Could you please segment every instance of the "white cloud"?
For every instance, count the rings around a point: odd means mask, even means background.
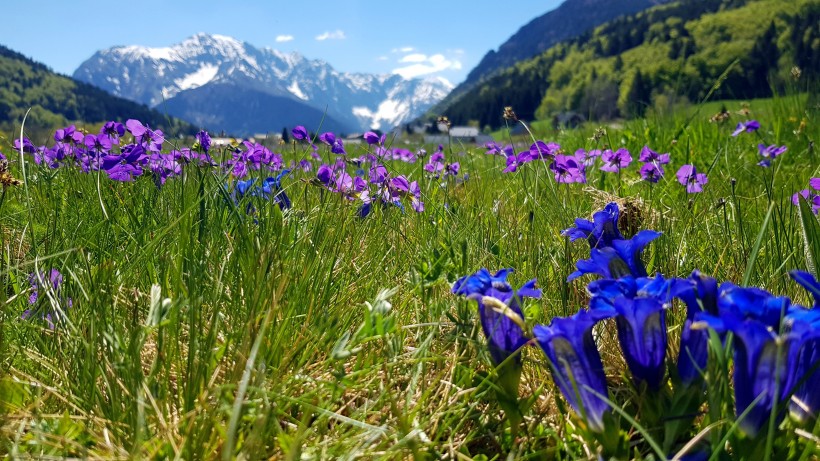
[[[380,56],[376,58],[378,61],[387,61],[389,58],[386,56]]]
[[[275,41],[278,43],[284,42],[288,42],[294,40],[294,36],[290,35],[280,35],[276,36]]]
[[[391,49],[391,53],[409,53],[415,50],[415,48],[411,46],[404,46],[406,47],[396,48]]]
[[[423,54],[419,53],[415,53],[413,54],[409,54],[403,57],[399,61],[399,63],[418,63],[427,61],[427,56]]]
[[[398,63],[413,63],[406,66],[393,69],[392,73],[397,74],[405,78],[413,78],[425,75],[441,72],[447,70],[459,70],[463,67],[460,61],[453,59],[449,59],[442,54],[436,54],[429,56],[418,53],[407,55],[400,59]]]
[[[344,31],[338,29],[334,31],[327,31],[315,37],[316,41],[333,40],[342,40],[346,38]]]

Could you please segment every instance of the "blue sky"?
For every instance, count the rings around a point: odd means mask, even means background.
[[[495,49],[530,20],[557,7],[562,0],[488,1],[420,0],[405,2],[368,0],[340,1],[313,0],[308,1],[144,0],[133,2],[86,0],[16,0],[3,6],[4,23],[0,30],[0,43],[47,65],[61,73],[70,74],[97,50],[118,45],[170,46],[198,32],[228,35],[256,46],[299,52],[308,58],[325,60],[338,70],[347,72],[398,73],[406,77],[425,76],[441,76],[455,83],[461,82],[487,51]]]

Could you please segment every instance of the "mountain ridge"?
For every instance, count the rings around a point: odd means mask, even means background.
[[[114,47],[99,51],[79,66],[74,75],[77,79],[98,85],[114,94],[156,107],[182,93],[213,84],[230,84],[243,88],[246,96],[253,94],[290,99],[300,104],[288,104],[295,119],[289,125],[298,124],[303,114],[327,108],[327,115],[350,131],[363,131],[367,129],[388,129],[416,117],[445,96],[453,87],[451,83],[439,78],[415,79],[408,80],[394,74],[345,73],[337,71],[325,61],[309,59],[297,53],[285,53],[269,48],[260,48],[224,35],[199,33],[169,47],[144,47],[133,45]],[[228,126],[212,128],[236,129],[240,126],[267,131],[283,128],[249,125],[237,116],[223,120]],[[206,107],[186,108],[173,104],[176,114],[207,113]],[[274,107],[269,118],[281,119],[283,114]],[[190,121],[200,124],[204,119],[198,118]],[[200,98],[188,98],[202,102]]]

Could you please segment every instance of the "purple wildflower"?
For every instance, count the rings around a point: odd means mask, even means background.
[[[652,183],[656,183],[663,177],[665,172],[660,164],[652,163],[645,163],[640,169],[639,173],[642,179],[648,182]]]
[[[292,135],[294,139],[299,140],[304,140],[308,138],[308,134],[306,128],[303,126],[296,126],[296,127],[292,129]]]
[[[763,143],[758,145],[759,152],[763,159],[758,164],[759,166],[768,167],[770,166],[773,159],[783,153],[787,150],[787,146],[781,146],[771,145],[767,147]]]
[[[197,133],[195,137],[201,148],[204,153],[208,153],[211,145],[211,138],[207,131],[202,130]]]
[[[586,183],[585,169],[583,164],[579,163],[575,156],[568,156],[557,154],[549,167],[555,175],[556,182],[561,183]]]
[[[813,190],[807,189],[802,190],[796,193],[792,196],[792,201],[794,205],[799,206],[799,202],[801,197],[807,201],[812,207],[813,214],[817,214],[820,210],[820,177],[816,178],[812,178],[808,183]]]
[[[709,181],[705,173],[698,173],[694,165],[688,164],[680,167],[676,174],[679,182],[686,187],[687,193],[697,193],[702,192],[703,186]]]
[[[756,120],[750,120],[745,122],[739,122],[735,130],[731,136],[736,137],[744,131],[750,133],[756,131],[760,128],[760,123]]]
[[[438,150],[432,154],[428,160],[428,163],[424,165],[424,170],[430,173],[436,174],[445,168],[444,159],[444,155],[442,151]]]
[[[383,145],[386,138],[385,135],[380,136],[376,133],[371,131],[363,135],[364,140],[370,145]]]
[[[628,150],[624,148],[621,148],[616,151],[609,150],[603,151],[602,158],[605,164],[599,169],[607,172],[619,172],[621,169],[629,166],[633,160],[631,155]]]
[[[650,162],[662,165],[670,163],[670,154],[668,153],[660,154],[654,151],[647,146],[644,146],[641,151],[639,158],[640,161],[646,163]]]
[[[76,130],[75,125],[70,125],[62,129],[56,130],[54,134],[54,140],[58,142],[65,142],[63,143],[71,142],[77,144],[82,142],[84,138],[82,132]]]
[[[115,144],[119,144],[119,139],[125,135],[125,128],[123,124],[115,121],[109,121],[104,124],[100,131],[100,135],[104,135],[109,137]]]

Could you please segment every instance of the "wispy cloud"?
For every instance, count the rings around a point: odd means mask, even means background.
[[[458,70],[462,68],[461,62],[456,59],[450,59],[441,54],[436,54],[429,56],[419,53],[412,53],[404,56],[397,62],[402,63],[409,63],[409,65],[393,69],[392,73],[397,74],[405,78],[413,78],[425,75],[432,74],[448,70]]]
[[[338,29],[334,31],[327,31],[315,37],[316,41],[335,40],[342,40],[346,38],[344,31]]]
[[[292,35],[277,35],[275,39],[276,42],[280,43],[284,42],[288,42],[294,40],[294,36]]]
[[[414,54],[409,54],[403,57],[399,61],[399,63],[415,63],[424,62],[428,59],[426,55],[419,53],[412,53]]]
[[[404,46],[406,47],[394,48],[391,51],[391,53],[409,53],[415,50],[415,48],[411,46]]]

